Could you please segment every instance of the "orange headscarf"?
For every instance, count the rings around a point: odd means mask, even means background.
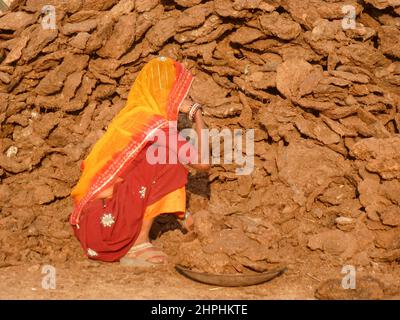
[[[110,123],[106,132],[96,143],[89,154],[82,163],[83,172],[77,185],[73,188],[71,195],[74,205],[74,210],[70,217],[70,223],[76,226],[79,222],[79,216],[84,205],[100,192],[110,186],[117,174],[127,167],[149,140],[157,129],[168,126],[168,121],[177,120],[180,105],[187,95],[193,79],[192,74],[180,63],[165,57],[159,57],[152,60],[145,65],[138,75],[130,91],[126,105],[115,117]]]

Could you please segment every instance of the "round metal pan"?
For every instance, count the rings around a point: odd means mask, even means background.
[[[203,283],[217,286],[230,287],[239,287],[255,285],[263,283],[271,280],[276,277],[280,276],[282,274],[286,271],[286,267],[276,269],[256,274],[213,274],[193,271],[184,267],[180,265],[176,265],[175,268],[179,273],[185,276],[190,279]]]

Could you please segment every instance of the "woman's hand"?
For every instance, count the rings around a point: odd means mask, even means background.
[[[193,105],[193,101],[188,97],[182,102],[182,106],[181,104],[179,111],[184,113],[188,113],[189,112],[192,105]]]

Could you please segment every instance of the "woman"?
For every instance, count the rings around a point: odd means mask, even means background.
[[[179,63],[166,57],[159,57],[146,64],[138,75],[129,94],[126,106],[117,114],[108,127],[107,131],[96,143],[81,165],[82,174],[78,183],[71,192],[74,208],[70,218],[74,231],[88,257],[104,261],[120,261],[123,265],[152,266],[166,263],[166,255],[149,242],[149,232],[155,217],[163,213],[172,213],[184,219],[188,228],[193,223],[186,213],[185,205],[186,201],[185,187],[187,180],[188,171],[182,158],[182,149],[189,150],[190,157],[188,165],[198,170],[209,170],[208,161],[197,163],[193,159],[202,159],[199,151],[203,149],[200,131],[205,127],[199,104],[194,104],[187,96],[194,76]],[[171,122],[176,123],[179,111],[188,114],[190,119],[194,121],[198,137],[198,150],[189,144],[170,126]],[[167,148],[168,163],[149,161],[149,155],[159,148]],[[179,161],[170,161],[171,155],[176,155]],[[168,135],[168,139],[161,139],[162,133]]]

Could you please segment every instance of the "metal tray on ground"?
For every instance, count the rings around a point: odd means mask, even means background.
[[[193,280],[207,284],[226,287],[239,287],[255,285],[263,283],[271,280],[283,274],[287,269],[286,267],[279,268],[256,274],[213,274],[201,272],[193,271],[184,267],[180,265],[176,265],[175,268],[179,273]]]

